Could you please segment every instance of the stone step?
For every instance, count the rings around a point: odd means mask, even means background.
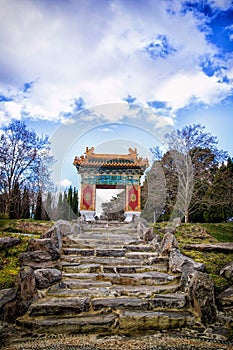
[[[166,293],[170,294],[175,293],[180,289],[180,284],[173,284],[152,286],[148,285],[131,286],[121,285],[116,285],[109,287],[103,287],[93,288],[89,286],[85,288],[81,289],[78,288],[74,289],[69,289],[67,285],[66,285],[64,280],[63,286],[57,285],[51,286],[47,292],[47,296],[59,297],[63,298],[72,297],[97,297],[118,297],[123,296],[143,298],[152,298],[158,294],[162,293],[162,294]],[[82,284],[81,280],[79,283]],[[83,280],[83,285],[85,282]]]
[[[135,245],[133,244],[131,245],[127,245],[123,247],[128,251],[135,252],[153,252],[155,250],[152,246],[148,244],[144,245],[143,244],[139,244]]]
[[[119,265],[141,265],[143,260],[139,259],[131,259],[123,257],[114,257],[114,259],[111,258],[113,257],[96,257],[94,256],[88,257],[73,255],[62,255],[61,257],[61,261],[64,265],[65,262],[71,263],[86,264],[91,263],[93,264],[110,265],[114,264]],[[164,257],[160,260],[164,261]]]
[[[112,312],[116,310],[131,310],[138,311],[142,310],[147,311],[153,311],[156,309],[183,309],[186,305],[186,295],[180,293],[175,295],[175,294],[162,295],[158,295],[151,298],[121,297],[108,297],[102,298],[76,297],[78,296],[63,298],[48,298],[31,304],[28,313],[29,317],[42,316],[53,316],[57,315],[59,316],[64,315],[68,316],[81,314],[92,310],[96,312]]]
[[[113,314],[89,314],[85,315],[72,317],[41,317],[35,318],[21,317],[17,319],[16,324],[24,328],[27,332],[32,331],[41,334],[64,334],[95,333],[100,334],[111,333],[115,332],[118,319],[118,316]]]
[[[126,273],[120,273],[122,274],[114,273],[105,273],[99,274],[95,277],[97,281],[98,280],[111,282],[112,284],[131,285],[153,285],[166,284],[174,282],[181,278],[179,277],[181,276],[171,275],[161,272],[157,272],[151,271],[153,272],[133,273],[128,274]]]
[[[175,282],[180,279],[180,275],[171,275],[163,272],[153,271],[148,271],[150,272],[134,273],[94,273],[63,273],[63,278],[75,279],[75,280],[98,281],[111,282],[112,284],[131,285],[153,285],[166,284],[170,283]]]
[[[73,274],[73,278],[78,278],[77,274],[82,273],[119,273],[139,273],[148,272],[152,271],[167,272],[168,268],[166,264],[148,265],[128,265],[130,266],[122,265],[117,266],[111,265],[107,266],[98,264],[73,264],[71,265],[62,265],[62,275],[65,277],[69,277]]]
[[[125,297],[103,298],[94,299],[91,300],[91,308],[95,311],[102,311],[104,310],[109,312],[115,310],[133,310],[138,311],[142,310],[147,311],[155,311],[155,309],[165,309],[163,308],[170,309],[183,309],[187,304],[187,299],[186,295],[180,293],[176,294],[161,295],[157,295],[153,298],[147,298]]]
[[[158,252],[148,252],[142,251],[144,252],[139,251],[136,251],[132,252],[127,252],[125,253],[125,257],[131,259],[148,259],[158,257]]]
[[[195,319],[193,314],[187,311],[124,311],[119,316],[119,333],[133,333],[137,331],[154,330],[160,330],[173,329],[185,327],[194,325]]]
[[[100,264],[74,264],[76,265],[68,264],[62,264],[62,271],[66,273],[82,273],[80,272],[87,273],[93,273],[102,272],[102,268]]]
[[[69,279],[73,277],[70,273],[69,275],[65,276],[68,278],[63,280],[63,281],[66,287],[70,289],[76,289],[95,288],[102,288],[111,287],[112,285],[112,283],[108,281],[94,281],[90,279],[82,280]]]
[[[119,247],[121,248],[128,247],[128,245],[136,245],[141,243],[140,241],[130,240],[127,242],[127,246],[125,240],[121,240],[115,241],[117,240],[104,239],[100,241],[101,240],[82,238],[78,238],[77,240],[69,239],[63,239],[63,247],[68,248],[87,248],[104,247],[108,248],[113,247]]]
[[[132,234],[128,233],[121,233],[123,234],[118,233],[114,233],[110,232],[106,233],[96,232],[82,232],[77,235],[72,235],[72,238],[81,239],[93,239],[103,241],[105,240],[117,242],[120,241],[127,241],[125,242],[132,241],[138,241],[139,239],[138,234],[136,233]]]
[[[72,298],[52,298],[36,302],[30,305],[28,313],[30,317],[33,316],[46,316],[54,315],[52,316],[59,315],[76,315],[81,313],[90,311],[90,298],[79,298],[76,297]]]
[[[118,315],[118,314],[109,313],[105,314],[86,314],[69,317],[41,317],[21,317],[17,319],[16,324],[24,328],[27,332],[32,331],[41,334],[46,334],[50,333],[57,334],[73,334],[86,333],[109,334],[127,334],[134,333],[138,331],[157,330],[175,329],[194,325],[194,318],[193,314],[187,311],[141,311],[124,311]]]
[[[117,248],[103,249],[96,248],[94,249],[89,248],[85,249],[81,248],[63,248],[63,254],[68,255],[75,255],[88,256],[107,257],[124,257],[126,252],[126,249]]]
[[[129,266],[124,265],[114,266],[115,265],[107,266],[102,266],[102,272],[107,273],[139,273],[153,271],[167,272],[168,268],[167,264],[158,264],[156,265],[127,265]]]
[[[76,248],[63,248],[62,250],[63,254],[68,255],[74,255],[89,256],[93,256],[95,255],[95,251],[94,249],[90,249],[86,248],[88,249]]]
[[[99,249],[99,248],[95,250],[97,258],[98,257],[124,257],[126,252],[126,249],[113,248],[107,249]]]

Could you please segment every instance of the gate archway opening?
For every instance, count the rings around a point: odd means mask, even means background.
[[[96,214],[96,189],[112,188],[120,188],[125,189],[125,198],[124,209],[125,221],[132,221],[133,217],[140,215],[141,211],[140,179],[146,168],[150,165],[147,158],[138,157],[137,150],[129,147],[128,154],[96,154],[93,147],[90,148],[86,147],[85,155],[78,157],[76,156],[73,163],[81,177],[81,189],[80,212],[85,217],[87,221],[93,221]]]
[[[105,214],[104,210],[107,206],[110,207],[110,203],[113,203],[114,199],[115,198],[119,198],[119,196],[122,197],[122,194],[125,198],[125,187],[123,187],[119,188],[118,186],[110,187],[111,188],[108,187],[96,186],[96,214],[98,218],[103,218]],[[119,209],[124,210],[125,205],[121,202],[118,206],[118,208],[115,208],[113,204],[112,207],[112,212],[117,211],[114,209]]]

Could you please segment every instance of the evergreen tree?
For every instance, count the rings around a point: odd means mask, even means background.
[[[30,218],[30,203],[29,192],[27,188],[25,187],[24,189],[22,203],[22,209],[21,218],[26,219]]]
[[[36,207],[35,212],[34,219],[37,220],[42,220],[42,195],[40,190],[37,195]]]

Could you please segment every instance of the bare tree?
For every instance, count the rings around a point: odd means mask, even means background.
[[[49,170],[49,165],[52,163],[53,159],[50,154],[50,150],[48,138],[47,136],[39,138],[34,131],[28,130],[24,122],[15,120],[11,122],[8,126],[2,128],[2,133],[0,137],[0,193],[4,195],[5,201],[5,213],[9,214],[11,205],[14,201],[14,189],[17,185],[22,190],[26,185],[30,192],[32,191],[38,192],[41,187],[45,188],[50,183]]]

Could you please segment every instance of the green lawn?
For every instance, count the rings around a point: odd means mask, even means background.
[[[205,228],[208,233],[214,237],[220,242],[233,242],[233,223],[204,223],[200,225]]]

